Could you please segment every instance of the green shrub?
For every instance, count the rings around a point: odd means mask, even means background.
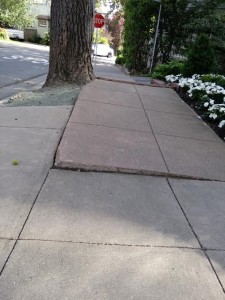
[[[215,71],[216,64],[215,53],[213,46],[211,44],[209,37],[205,34],[200,34],[196,39],[194,43],[190,46],[187,56],[187,60],[185,64],[185,70],[184,74],[187,76],[190,76],[194,74],[203,74],[210,73],[214,71]]]
[[[184,61],[174,60],[166,64],[162,64],[155,67],[153,72],[151,75],[152,78],[164,80],[165,78],[165,76],[173,74],[174,75],[183,74],[184,68]]]
[[[42,44],[45,45],[50,45],[50,33],[49,32],[45,32],[45,36],[44,37],[41,41]]]
[[[4,28],[0,28],[0,39],[5,40],[9,39],[8,33],[7,32]]]
[[[123,65],[125,64],[125,59],[121,53],[119,56],[118,55],[115,61],[116,64]]]
[[[201,76],[201,80],[204,82],[213,82],[217,85],[221,86],[221,87],[225,88],[225,77],[221,75],[207,74],[205,74]]]

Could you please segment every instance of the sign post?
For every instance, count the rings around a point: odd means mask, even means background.
[[[94,26],[96,29],[96,39],[95,44],[94,53],[96,53],[96,61],[97,59],[97,51],[98,35],[98,30],[103,27],[105,23],[105,19],[102,15],[97,13],[96,15],[95,13],[94,22]]]

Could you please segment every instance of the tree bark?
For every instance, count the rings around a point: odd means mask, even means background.
[[[74,83],[82,85],[94,79],[93,69],[91,61],[92,38],[93,26],[93,12],[94,14],[93,0],[52,0],[51,9],[50,40],[50,48],[49,71],[45,85],[47,86],[52,85],[56,85],[60,83]]]

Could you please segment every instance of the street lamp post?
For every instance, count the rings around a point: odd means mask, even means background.
[[[153,66],[155,53],[157,40],[159,28],[159,25],[161,16],[162,4],[161,0],[153,0],[156,2],[160,3],[159,11],[158,16],[156,31],[154,41],[153,50],[152,57],[150,65],[149,74],[151,74]]]

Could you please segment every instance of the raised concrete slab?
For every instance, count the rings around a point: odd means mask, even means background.
[[[147,110],[147,114],[150,122],[154,133],[157,134],[170,135],[174,136],[191,138],[196,139],[202,140],[215,141],[220,142],[219,138],[204,122],[200,121],[197,116],[191,116],[179,115],[161,112]]]
[[[153,87],[136,85],[135,87],[138,93],[142,98],[143,94],[144,96],[157,97],[171,100],[171,98],[174,100],[178,100],[179,98],[178,94],[173,90],[169,88]]]
[[[187,105],[180,99],[179,100],[174,100],[170,98],[161,98],[146,96],[141,96],[141,100],[145,109],[162,112],[176,114],[191,116],[196,116],[196,113]]]
[[[105,89],[93,87],[88,86],[84,87],[79,95],[79,99],[85,99],[83,100],[93,101],[112,104],[137,108],[142,108],[142,105],[139,97],[136,92],[117,91],[113,91]]]
[[[60,129],[64,128],[69,117],[70,113],[72,109],[72,106],[64,106],[56,107],[58,106],[52,107],[41,106],[39,107],[1,107],[0,112],[0,126],[15,127],[19,128],[20,127],[43,128],[53,128]]]
[[[173,249],[149,249],[138,247],[114,247],[91,245],[76,245],[68,243],[61,243],[34,241],[19,241],[14,252],[1,277],[0,285],[1,297],[5,300],[26,300],[30,299],[41,300],[50,298],[56,300],[66,299],[70,300],[79,299],[122,299],[140,299],[169,300],[173,299],[182,300],[194,300],[198,299],[211,300],[224,300],[225,296],[207,260],[200,251]]]
[[[225,291],[225,252],[223,251],[207,251],[207,253],[219,278],[223,286],[223,287]]]
[[[225,182],[216,182],[184,180],[174,180],[170,179],[171,184],[173,189],[183,208],[194,230],[198,236],[204,248],[215,249],[225,250],[225,217],[224,219],[225,211]]]
[[[57,152],[55,165],[59,167],[79,168],[102,171],[115,171],[135,173],[154,173],[155,171],[158,173],[163,173],[167,172],[167,169],[160,152],[158,146],[152,133],[134,131],[83,124],[69,123],[64,134]]]
[[[103,80],[99,80],[97,79],[89,83],[86,87],[86,88],[93,87],[97,89],[95,90],[99,89],[102,90],[100,89],[111,91],[117,91],[121,92],[134,93],[136,94],[136,90],[134,86],[131,84],[120,83],[111,81]]]
[[[156,138],[159,144],[161,150],[164,157],[170,173],[200,178],[225,181],[225,146],[222,141],[216,142],[183,138],[179,137],[160,135],[156,135]]]
[[[58,170],[52,170],[30,216],[22,234],[22,238],[29,239],[59,240],[79,242],[108,243],[141,245],[179,246],[200,247],[190,228],[165,179],[153,177],[116,174],[82,173]]]
[[[60,129],[52,129],[30,128],[14,128],[0,127],[1,144],[1,148],[0,163],[1,167],[11,166],[13,160],[20,160],[20,166],[31,166],[42,167],[45,169],[49,169],[53,162],[55,151],[62,133]]]
[[[19,234],[28,215],[32,205],[46,177],[47,173],[43,171],[36,167],[32,168],[27,168],[19,166],[13,166],[6,168],[1,167],[0,174],[0,218],[0,238],[17,238]]]
[[[121,80],[129,82],[135,82],[135,80],[131,77],[127,75],[126,75],[117,67],[111,64],[97,62],[93,64],[95,76],[100,77],[107,79],[117,80]]]
[[[151,128],[148,122],[148,120],[143,109],[133,108],[101,103],[90,101],[81,100],[76,103],[76,108],[73,112],[70,118],[70,122],[90,124],[116,128],[134,130],[148,132],[152,132]]]
[[[7,258],[11,251],[14,245],[15,241],[3,239],[0,239],[0,272],[5,263],[7,259]]]

